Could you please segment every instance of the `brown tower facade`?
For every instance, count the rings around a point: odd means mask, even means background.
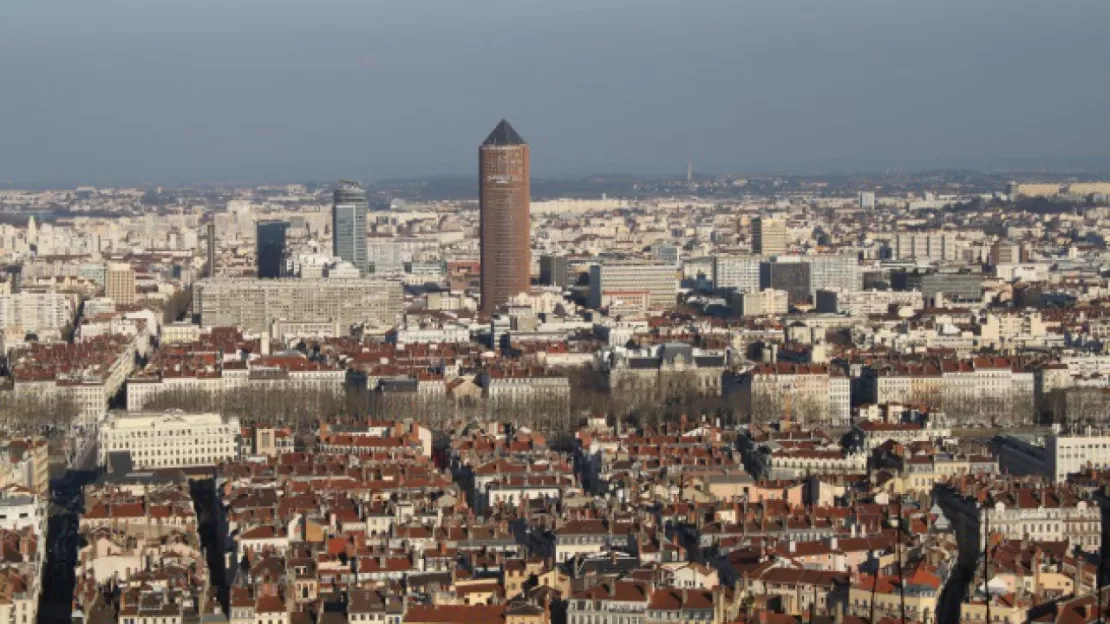
[[[530,157],[529,146],[506,121],[502,120],[481,145],[479,152],[481,296],[480,309],[482,318],[489,318],[497,308],[519,293],[530,289]]]

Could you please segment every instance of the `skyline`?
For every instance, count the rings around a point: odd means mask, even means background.
[[[0,10],[0,80],[13,85],[0,120],[0,180],[20,184],[162,184],[320,180],[349,177],[365,181],[472,173],[472,146],[503,116],[525,129],[537,151],[535,177],[596,174],[680,175],[690,161],[696,170],[726,175],[773,171],[799,174],[894,169],[968,168],[1095,169],[1110,167],[1110,119],[1104,116],[1110,85],[1096,78],[1110,48],[1098,25],[1110,18],[1110,5],[1090,0],[1020,7],[998,0],[972,4],[943,0],[922,6],[893,6],[870,0],[831,5],[807,0],[791,5],[707,0],[694,7],[657,2],[544,5],[493,1],[463,8],[440,1],[401,6],[337,1],[315,8],[292,3],[201,3],[199,11],[121,3],[92,7],[70,2],[47,10],[37,3],[15,3]],[[512,85],[511,91],[483,87],[501,83]]]

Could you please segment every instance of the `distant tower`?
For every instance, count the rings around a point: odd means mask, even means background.
[[[282,276],[284,267],[286,244],[286,232],[290,224],[285,221],[263,221],[256,224],[257,276],[264,279],[274,279]]]
[[[28,244],[32,245],[37,244],[38,238],[38,230],[35,218],[33,215],[29,217],[26,236]]]
[[[211,278],[215,277],[216,269],[216,241],[215,226],[214,222],[209,222],[206,227],[207,233],[207,277]]]
[[[488,319],[497,308],[519,293],[528,291],[530,287],[530,153],[528,145],[506,120],[502,120],[479,147],[481,296],[481,316]]]
[[[368,204],[366,192],[358,182],[340,180],[333,197],[332,233],[333,239],[333,255],[354,265],[362,275],[369,272],[366,227]]]
[[[785,253],[787,235],[785,223],[779,220],[768,219],[760,217],[752,220],[752,243],[753,253],[761,255],[775,255]]]
[[[693,170],[692,163],[688,163],[687,174],[687,181],[689,182],[693,182]]]

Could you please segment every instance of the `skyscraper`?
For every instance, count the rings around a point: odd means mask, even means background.
[[[354,265],[364,275],[370,272],[367,251],[366,220],[368,204],[366,192],[359,183],[341,179],[334,192],[332,221],[333,255]]]
[[[772,255],[784,253],[786,249],[787,235],[785,223],[778,220],[763,218],[754,218],[752,222],[752,243],[753,253],[761,255]]]
[[[216,242],[215,225],[213,222],[209,222],[206,227],[207,239],[207,259],[206,276],[210,278],[215,276],[216,266]]]
[[[284,221],[263,221],[256,224],[257,277],[270,279],[282,277],[285,258],[286,233],[289,223]]]
[[[501,305],[518,293],[528,291],[530,283],[530,153],[528,145],[506,120],[502,120],[479,147],[481,296],[481,315],[487,319]]]

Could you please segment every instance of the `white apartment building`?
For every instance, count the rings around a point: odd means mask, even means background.
[[[766,258],[756,255],[746,255],[744,256],[722,256],[714,258],[713,273],[713,286],[718,289],[733,289],[738,292],[743,292],[751,290],[758,290],[760,286],[760,265]]]
[[[997,501],[993,507],[987,507],[980,510],[980,526],[988,522],[990,533],[998,533],[1008,540],[1028,540],[1052,542],[1069,542],[1080,547],[1085,553],[1098,552],[1101,545],[1101,512],[1099,506],[1092,501],[1078,499],[1068,490],[1047,488],[1017,490]],[[980,530],[980,545],[985,542],[985,531]]]
[[[789,310],[788,292],[782,290],[770,289],[761,290],[755,289],[739,293],[733,296],[738,313],[742,316],[746,317],[776,315],[785,315]]]
[[[627,293],[644,292],[648,293],[648,304],[651,309],[667,309],[675,306],[678,289],[677,268],[673,265],[645,262],[618,262],[608,261],[590,266],[590,284],[589,305],[593,308],[601,308],[607,295],[614,292]]]
[[[852,316],[863,317],[874,315],[884,315],[888,313],[890,306],[907,307],[913,310],[921,310],[924,306],[924,299],[921,291],[866,290],[868,291],[839,289],[835,288],[825,289],[816,290],[816,299],[817,313],[827,313],[848,314]]]
[[[1064,482],[1068,475],[1090,468],[1101,469],[1110,468],[1110,434],[1103,432],[1093,432],[1088,429],[1085,433],[1070,435],[1048,435],[1045,439],[1046,474],[1056,482]]]
[[[857,255],[848,253],[839,253],[835,254],[825,254],[794,256],[781,256],[777,258],[778,263],[795,259],[810,264],[810,280],[811,288],[815,290],[821,288],[834,288],[848,290],[859,290],[862,282]]]
[[[540,374],[534,375],[522,372],[493,371],[481,374],[480,385],[485,389],[486,397],[492,404],[505,406],[514,405],[528,405],[536,402],[569,406],[570,392],[569,380],[566,376]]]
[[[934,262],[953,261],[959,259],[961,249],[968,246],[966,241],[962,241],[955,232],[924,231],[920,232],[901,232],[896,234],[891,242],[891,254],[893,259],[900,260],[920,260]]]
[[[934,407],[943,407],[952,416],[951,409],[962,406],[1007,411],[1013,413],[1033,408],[1035,381],[1035,373],[1018,368],[1007,358],[975,358],[970,360],[943,360],[914,365],[899,365],[876,369],[865,369],[862,376],[865,392],[872,402],[879,404],[928,404]]]
[[[76,308],[72,296],[59,293],[24,293],[0,295],[0,329],[35,333],[51,330],[60,330],[75,319]]]
[[[406,264],[423,255],[434,255],[439,253],[439,242],[435,240],[410,238],[373,236],[367,240],[368,261],[374,268],[374,273],[378,275],[398,275],[404,273]]]
[[[343,327],[364,323],[379,326],[394,326],[403,311],[402,287],[399,282],[374,278],[330,279],[276,279],[260,280],[245,278],[212,278],[199,281],[196,285],[194,307],[200,313],[202,327],[232,326],[255,332],[269,331],[274,321],[293,320],[301,322],[334,322]]]
[[[111,453],[122,452],[130,453],[133,466],[140,469],[175,468],[214,465],[224,460],[236,459],[238,451],[238,437],[240,430],[238,419],[232,418],[226,421],[217,413],[200,413],[167,412],[163,413],[110,413],[98,424],[99,464],[105,466]]]

